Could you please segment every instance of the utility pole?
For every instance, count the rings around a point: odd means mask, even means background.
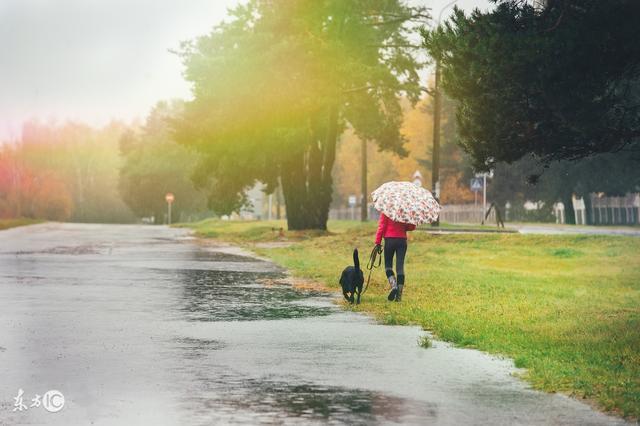
[[[281,187],[279,182],[276,191],[276,219],[279,220],[281,219]]]
[[[439,86],[440,72],[440,62],[437,57],[435,64],[434,100],[433,125],[433,139],[432,162],[432,192],[437,201],[439,202],[440,194],[439,173],[440,161],[440,126],[441,104],[441,98]],[[439,220],[434,221],[431,226],[439,226]]]
[[[476,178],[482,178],[482,192],[483,190],[482,206],[481,223],[483,226],[485,221],[485,217],[487,214],[487,178],[493,178],[493,170],[490,170],[490,172],[484,172],[475,174]],[[496,209],[496,213],[499,214],[499,213]]]
[[[440,68],[440,58],[435,58],[435,64],[434,89],[433,94],[434,100],[433,123],[433,139],[432,162],[432,192],[436,200],[440,201],[440,185],[439,178],[440,156],[440,137],[441,105],[440,80],[441,69]],[[440,24],[443,12],[449,7],[453,5],[458,0],[453,0],[444,6],[440,11],[436,25],[436,29]],[[439,220],[432,223],[432,226],[439,226]]]
[[[487,192],[487,172],[483,173],[483,219],[485,214],[486,216],[486,204],[487,200],[486,196]],[[484,218],[483,221],[484,223]]]
[[[365,223],[368,219],[368,209],[367,176],[367,140],[363,138],[361,142],[361,150],[362,148],[361,159],[362,162],[361,167],[361,221]]]

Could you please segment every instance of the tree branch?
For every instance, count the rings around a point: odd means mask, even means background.
[[[394,15],[393,19],[389,19],[377,22],[366,22],[365,25],[378,26],[389,25],[406,22],[410,22],[422,20],[429,20],[431,17],[427,14],[413,14],[415,15],[402,16]],[[377,15],[369,15],[372,17],[379,16]]]
[[[388,44],[384,45],[366,45],[366,47],[385,48],[406,48],[419,49],[423,47],[419,45],[409,44]]]
[[[561,12],[558,18],[553,26],[543,31],[543,33],[551,32],[552,31],[556,29],[560,24],[564,16],[567,6],[567,5],[566,1],[562,1],[563,4]]]
[[[388,89],[392,89],[396,91],[403,90],[408,90],[403,86],[373,85],[369,85],[361,86],[348,89],[344,89],[341,93],[344,94],[348,94],[375,89],[384,88]],[[431,94],[431,90],[427,88],[419,88],[419,90]]]

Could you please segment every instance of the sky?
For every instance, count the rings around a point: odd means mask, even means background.
[[[31,119],[60,123],[70,120],[101,127],[113,120],[131,121],[145,118],[151,107],[160,100],[178,98],[188,99],[190,95],[189,85],[183,80],[181,60],[169,50],[178,48],[180,42],[208,33],[214,25],[225,18],[227,9],[237,4],[238,0],[0,0],[0,142],[19,139],[22,122]],[[415,4],[420,3],[432,8],[434,20],[449,0],[411,0]],[[491,4],[486,0],[459,0],[456,4],[467,11],[475,7],[487,9]],[[448,7],[442,17],[447,17],[452,8]]]

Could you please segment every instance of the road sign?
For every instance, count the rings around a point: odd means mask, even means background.
[[[470,187],[471,191],[476,192],[477,192],[481,191],[483,187],[483,183],[481,178],[472,178],[470,181]]]
[[[423,177],[421,173],[417,170],[413,175],[413,182],[416,186],[421,187],[422,187],[422,183]]]
[[[165,194],[165,199],[168,205],[167,206],[168,210],[167,217],[167,221],[170,226],[172,222],[171,213],[171,206],[175,199],[174,194],[170,193]]]
[[[349,195],[348,202],[349,206],[355,206],[357,202],[357,199],[355,195],[351,195],[350,197]]]

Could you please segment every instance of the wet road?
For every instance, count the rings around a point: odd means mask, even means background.
[[[237,254],[231,250],[203,246],[188,236],[187,231],[161,227],[64,224],[46,224],[0,231],[0,424],[116,424],[193,425],[238,423],[425,424],[615,424],[619,422],[567,397],[535,392],[510,375],[514,370],[510,361],[496,359],[476,351],[452,348],[438,341],[431,349],[420,348],[416,343],[421,331],[415,327],[379,326],[364,316],[338,309],[325,294],[294,291],[283,282],[285,273],[270,263]],[[36,394],[43,396],[49,390],[57,390],[66,398],[63,408],[55,413],[31,404]],[[26,409],[13,411],[21,388]],[[50,410],[60,405],[60,397],[47,400]]]

